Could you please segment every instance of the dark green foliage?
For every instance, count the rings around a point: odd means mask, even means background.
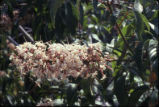
[[[116,78],[118,79],[114,81],[114,92],[117,97],[118,100],[120,105],[123,106],[123,105],[127,105],[128,101],[128,94],[126,90],[125,81],[125,76],[121,76],[123,77]]]

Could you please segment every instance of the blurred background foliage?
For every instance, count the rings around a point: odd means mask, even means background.
[[[102,106],[150,106],[152,107],[158,105],[158,39],[159,41],[158,19],[159,5],[157,0],[1,0],[0,3],[0,78],[0,106],[9,105],[53,105],[60,106],[65,105],[70,106],[74,105],[79,106],[93,106],[97,105]],[[100,42],[103,48],[103,52],[109,53],[114,60],[107,64],[112,67],[113,71],[105,71],[107,78],[103,80],[98,78],[81,79],[83,78],[74,79],[70,77],[69,81],[64,81],[60,82],[47,80],[41,84],[36,78],[29,74],[23,79],[17,71],[11,72],[14,68],[13,66],[9,66],[9,55],[11,51],[8,47],[8,40],[16,45],[29,41],[19,27],[21,25],[27,33],[31,35],[35,41],[41,40],[45,42],[47,41],[59,43],[78,43],[83,44]]]

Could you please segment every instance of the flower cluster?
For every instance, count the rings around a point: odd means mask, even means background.
[[[15,48],[15,52],[13,52],[10,56],[10,60],[12,61],[12,65],[15,65],[18,71],[20,71],[24,76],[27,72],[31,71],[37,78],[56,78],[60,80],[65,79],[70,76],[74,77],[75,78],[80,77],[85,78],[92,77],[96,76],[99,72],[104,76],[103,72],[106,68],[107,58],[106,56],[102,56],[101,48],[100,44],[92,44],[88,46],[76,44],[64,44],[64,45],[56,43],[53,44],[40,42],[36,42],[35,44],[31,44],[30,42],[24,42],[26,43],[20,45]]]

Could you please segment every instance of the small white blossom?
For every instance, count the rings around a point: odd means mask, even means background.
[[[37,42],[34,44],[29,43],[31,42],[27,42],[21,45],[17,46],[15,50],[17,52],[10,55],[10,60],[12,61],[12,65],[16,65],[17,69],[21,74],[25,75],[27,72],[32,71],[34,76],[38,77],[39,78],[43,78],[47,76],[48,80],[50,78],[64,79],[68,77],[69,76],[71,76],[75,78],[79,77],[86,78],[90,77],[90,76],[94,78],[98,73],[97,74],[98,71],[103,72],[106,68],[105,66],[107,62],[106,61],[106,57],[102,57],[101,53],[102,53],[101,47],[99,43],[95,44],[90,44],[89,47],[88,47],[84,45],[82,46],[78,44],[64,44],[64,45],[57,43],[51,44],[47,43],[48,47],[48,49],[46,49],[46,44],[40,41],[41,42]],[[101,74],[104,76],[104,73]]]

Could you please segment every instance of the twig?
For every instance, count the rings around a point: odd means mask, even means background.
[[[23,34],[24,32],[24,34],[29,41],[33,43],[34,43],[34,41],[30,34],[27,32],[25,30],[21,25],[19,25],[19,29],[20,29]]]
[[[116,22],[116,26],[124,42],[132,54],[134,54],[133,50],[131,49],[127,41],[124,37],[123,33],[122,33],[120,28],[118,24]]]
[[[120,21],[119,26],[119,28],[122,24],[124,20],[125,19],[126,19],[129,13],[128,14],[128,10],[124,16],[124,18]]]
[[[8,40],[16,46],[20,45],[10,36],[7,36]]]
[[[25,27],[26,31],[29,33],[33,32],[32,31],[32,29],[30,28]],[[23,33],[19,33],[18,36],[19,37],[23,36]],[[12,37],[14,39],[17,37]]]

